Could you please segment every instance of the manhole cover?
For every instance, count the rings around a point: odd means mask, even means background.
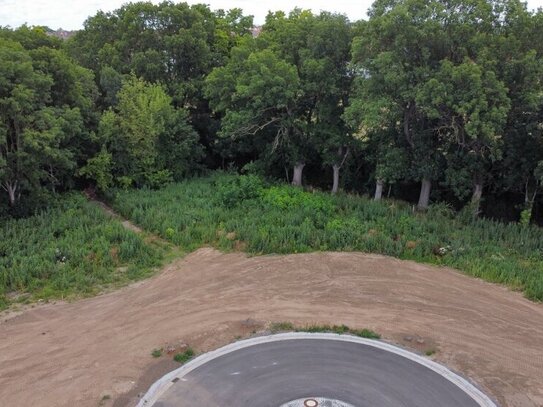
[[[281,407],[354,407],[353,405],[346,403],[342,401],[325,398],[319,397],[311,397],[307,398],[304,398],[296,400],[290,401],[280,406]]]

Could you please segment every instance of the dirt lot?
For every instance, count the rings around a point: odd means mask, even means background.
[[[225,254],[206,248],[173,263],[156,277],[112,293],[70,304],[60,303],[40,306],[22,313],[0,314],[0,401],[4,406],[119,406],[132,404],[153,380],[176,366],[169,355],[154,360],[150,354],[153,349],[186,342],[199,351],[210,350],[261,328],[269,321],[289,321],[299,324],[319,323],[346,324],[354,328],[370,328],[382,334],[385,339],[422,352],[438,350],[432,357],[474,380],[504,407],[543,407],[543,305],[529,302],[518,293],[462,275],[457,272],[379,256],[354,253],[322,253],[281,256],[248,257],[241,253]]]

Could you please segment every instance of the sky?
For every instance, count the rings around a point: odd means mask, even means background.
[[[97,10],[112,11],[120,7],[127,0],[0,0],[0,26],[9,26],[15,28],[25,23],[29,25],[44,25],[54,29],[61,28],[69,30],[74,30],[82,28],[83,23],[87,17],[96,14]],[[366,12],[373,0],[280,0],[266,1],[244,0],[208,0],[192,1],[188,0],[188,4],[203,3],[209,4],[212,9],[219,9],[242,8],[245,15],[254,15],[256,24],[262,24],[269,9],[289,11],[296,6],[305,9],[312,9],[315,13],[324,10],[346,14],[352,21],[365,18]],[[529,8],[543,7],[543,0],[527,0]],[[158,3],[158,0],[153,0],[152,3]]]

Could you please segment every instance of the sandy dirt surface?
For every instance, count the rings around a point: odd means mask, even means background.
[[[474,381],[504,407],[543,407],[543,305],[531,302],[505,288],[468,277],[454,271],[373,255],[354,253],[320,253],[283,256],[248,257],[241,253],[224,254],[206,247],[170,265],[153,278],[105,295],[72,303],[47,304],[18,314],[0,313],[0,404],[7,406],[131,406],[153,381],[176,366],[169,355],[154,360],[150,352],[156,348],[189,344],[199,352],[213,349],[259,330],[271,321],[290,321],[299,325],[316,323],[345,324],[353,328],[370,328],[382,334],[384,339],[421,352],[436,350],[433,358]]]

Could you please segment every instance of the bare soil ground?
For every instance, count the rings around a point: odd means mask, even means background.
[[[355,253],[319,253],[282,256],[248,257],[241,253],[224,254],[205,247],[171,264],[155,277],[111,293],[73,303],[48,304],[18,313],[0,313],[0,404],[7,406],[114,406],[133,405],[139,392],[144,392],[153,381],[176,366],[168,355],[155,359],[150,356],[153,349],[187,342],[199,352],[207,351],[263,328],[271,321],[290,321],[296,324],[345,324],[355,328],[370,328],[382,334],[384,339],[423,352],[436,349],[433,358],[475,381],[504,407],[543,407],[543,305],[531,302],[505,288],[468,277],[449,269],[437,268],[375,255]]]

